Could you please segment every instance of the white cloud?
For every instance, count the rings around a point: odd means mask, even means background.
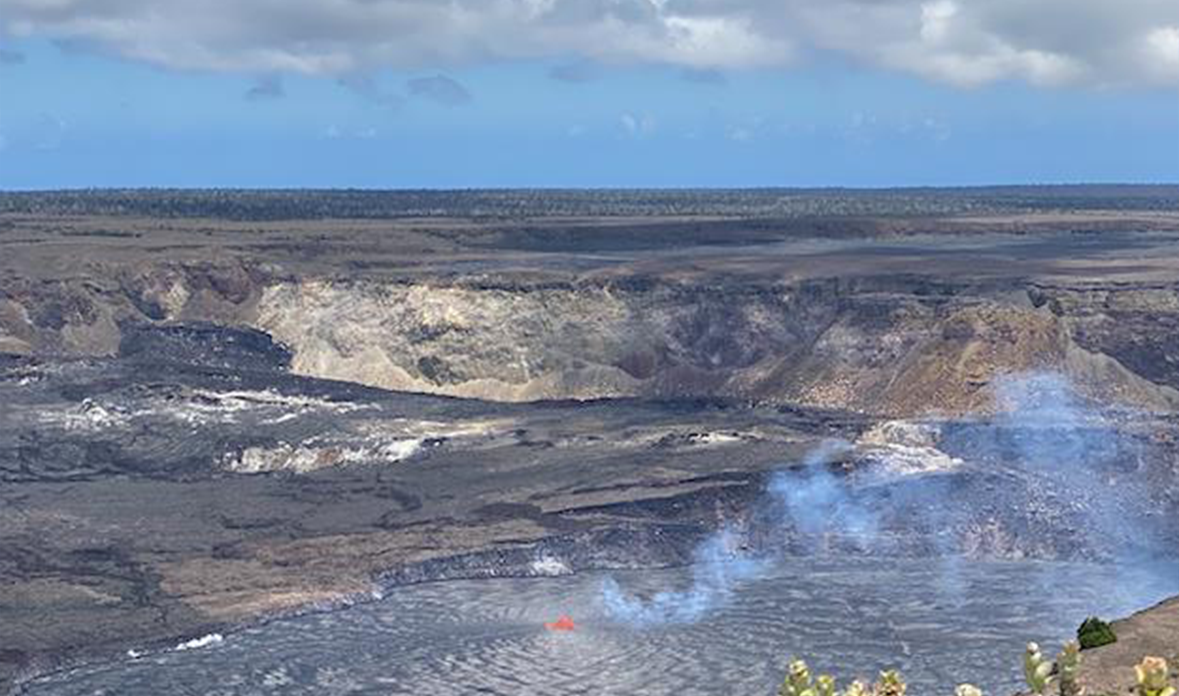
[[[952,0],[936,0],[938,1],[924,3],[921,7],[921,19],[920,36],[923,41],[935,43],[944,41],[948,33],[951,21],[958,12],[958,5]]]
[[[1153,76],[1160,81],[1179,82],[1179,26],[1166,26],[1153,29],[1146,34],[1142,59],[1149,74]]]
[[[329,140],[341,140],[346,139],[369,140],[376,138],[379,134],[378,130],[373,127],[365,127],[354,130],[350,132],[345,131],[335,124],[331,124],[322,133],[322,137]]]
[[[620,115],[619,119],[619,123],[625,134],[631,137],[638,138],[645,137],[655,132],[656,127],[656,121],[650,114],[635,114],[627,112]]]
[[[753,139],[754,135],[753,131],[749,128],[743,126],[735,125],[726,128],[725,137],[731,141],[744,143]]]
[[[920,4],[920,27],[917,35],[882,44],[875,51],[875,57],[888,66],[916,73],[934,79],[965,86],[972,86],[1009,78],[1023,79],[1034,84],[1046,85],[1063,84],[1078,80],[1084,76],[1086,69],[1079,58],[1045,49],[1018,46],[1010,39],[988,30],[979,19],[963,12],[963,8],[957,0],[936,0]],[[873,49],[868,48],[868,55],[873,56]]]
[[[1040,85],[1137,83],[1179,85],[1179,1],[1161,0],[166,0],[0,0],[0,34],[54,38],[170,68],[241,72],[256,75],[291,73],[346,76],[388,67],[428,71],[493,60],[539,58],[595,64],[657,63],[701,71],[793,66],[800,57],[834,53],[871,65],[966,87],[1010,78]]]

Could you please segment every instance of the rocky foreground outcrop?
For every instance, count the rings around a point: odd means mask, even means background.
[[[1133,667],[1145,656],[1163,657],[1179,673],[1179,596],[1123,619],[1113,622],[1112,626],[1118,638],[1117,642],[1102,647],[1084,651],[1080,682],[1087,693],[1117,696],[1136,692],[1136,679]],[[1179,675],[1172,673],[1172,680]]]

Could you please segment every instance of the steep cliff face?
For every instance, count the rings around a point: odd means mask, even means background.
[[[1037,369],[1063,370],[1094,395],[1155,409],[1178,403],[1174,372],[1165,369],[1167,356],[1178,355],[1172,336],[1155,336],[1150,326],[1116,333],[1108,328],[1128,311],[1158,317],[1172,288],[1145,295],[1129,289],[1119,314],[1111,315],[1080,291],[1072,294],[1075,316],[1033,303],[1024,292],[1006,293],[913,277],[905,279],[816,280],[794,283],[708,285],[658,281],[594,282],[541,285],[473,283],[429,284],[334,283],[316,279],[277,283],[263,291],[253,322],[294,350],[293,370],[306,375],[359,382],[392,389],[510,401],[631,396],[727,396],[883,413],[965,412],[989,407],[985,386],[996,374]],[[1143,367],[1137,373],[1118,358]]]
[[[133,326],[185,320],[248,326],[267,332],[290,349],[295,373],[399,390],[512,402],[556,399],[723,396],[897,415],[970,412],[989,408],[986,384],[1000,373],[1038,369],[1062,370],[1093,397],[1151,409],[1170,408],[1179,402],[1179,284],[1091,284],[983,283],[919,275],[784,280],[779,276],[736,279],[713,274],[685,279],[637,272],[606,277],[568,273],[538,281],[505,275],[344,280],[330,273],[292,274],[239,260],[219,263],[158,263],[94,267],[88,277],[37,281],[9,277],[0,282],[0,351],[32,354],[114,355]]]
[[[1179,388],[1179,283],[1163,283],[1133,284],[1081,284],[1073,286],[1046,285],[1033,287],[1029,295],[1038,303],[1045,306],[1069,327],[1078,347],[1107,355],[1121,365],[1153,383]]]
[[[236,259],[189,262],[100,260],[71,257],[72,250],[64,250],[62,263],[68,267],[48,274],[30,263],[24,273],[9,272],[0,275],[0,353],[77,356],[115,356],[127,325],[186,320],[234,324],[249,313],[254,299],[266,282],[264,274],[252,263]]]

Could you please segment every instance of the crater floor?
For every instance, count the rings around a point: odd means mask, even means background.
[[[962,682],[975,683],[990,693],[1017,693],[1022,685],[1020,661],[1026,641],[1034,640],[1053,652],[1090,613],[1117,614],[1179,591],[1179,567],[1122,570],[1086,564],[952,560],[900,565],[888,559],[812,559],[786,561],[712,599],[710,609],[696,621],[632,625],[602,603],[601,572],[564,578],[451,581],[394,589],[382,600],[340,611],[283,620],[203,642],[199,647],[125,656],[114,662],[66,671],[28,684],[28,696],[82,696],[96,693],[307,694],[386,694],[458,696],[475,692],[502,696],[586,694],[621,696],[638,693],[654,695],[774,694],[792,656],[806,659],[814,669],[839,675],[842,684],[856,678],[871,680],[884,668],[901,669],[914,693],[943,694]],[[692,584],[688,572],[675,570],[617,572],[613,577],[630,593],[649,595]],[[557,633],[543,627],[561,612],[575,616],[575,630]],[[1064,584],[1075,592],[1056,592]]]

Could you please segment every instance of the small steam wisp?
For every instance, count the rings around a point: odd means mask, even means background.
[[[842,540],[861,548],[871,546],[877,537],[879,521],[874,509],[855,497],[847,481],[831,471],[829,464],[834,457],[850,452],[854,446],[843,440],[830,439],[825,441],[807,455],[800,472],[779,472],[771,480],[767,489],[785,520],[813,551],[825,541]]]
[[[618,620],[641,626],[669,623],[695,622],[731,594],[739,583],[755,578],[766,567],[763,561],[749,557],[741,550],[738,536],[730,530],[723,530],[705,540],[696,550],[692,567],[692,583],[688,589],[679,591],[661,591],[646,600],[626,594],[614,578],[608,578],[603,582],[602,601],[609,615]]]

